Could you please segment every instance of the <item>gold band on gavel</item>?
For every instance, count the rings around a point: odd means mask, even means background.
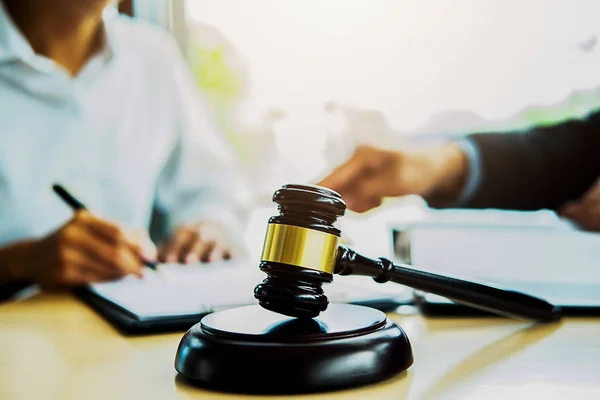
[[[282,263],[321,271],[333,274],[340,237],[320,231],[296,226],[272,223],[268,225],[261,260],[264,261]]]

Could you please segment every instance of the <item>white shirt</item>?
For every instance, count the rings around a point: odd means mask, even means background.
[[[73,212],[51,189],[52,183],[60,183],[95,214],[133,229],[147,229],[154,206],[169,215],[168,227],[207,220],[235,223],[229,208],[234,200],[234,163],[228,146],[212,127],[191,75],[175,41],[159,29],[124,17],[107,13],[104,19],[105,47],[88,62],[74,79],[59,65],[47,58],[36,54],[14,24],[0,1],[0,246],[20,239],[43,236],[67,222]]]

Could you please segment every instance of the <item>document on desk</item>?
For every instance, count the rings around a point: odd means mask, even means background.
[[[444,273],[492,281],[563,283],[600,283],[600,234],[567,229],[537,226],[522,226],[471,224],[447,224],[425,223],[412,225],[396,233],[396,255],[419,268],[428,269]]]
[[[143,278],[129,276],[117,281],[93,284],[88,288],[93,292],[121,307],[141,317],[147,318],[163,316],[187,315],[203,313],[219,307],[246,305],[253,303],[252,290],[260,277],[255,272],[241,266],[219,263],[219,265],[204,266],[196,265],[185,266],[176,264],[161,264],[156,271],[149,268],[145,268]]]
[[[256,304],[253,288],[267,276],[255,265],[227,262],[210,264],[184,265],[174,264],[160,264],[156,271],[146,268],[143,279],[131,276],[117,281],[89,285],[88,289],[97,295],[143,319],[149,319],[167,316],[177,316],[196,315],[233,307]],[[341,302],[380,302],[387,301],[400,303],[411,298],[411,293],[405,288],[399,285],[381,285],[366,277],[340,277],[335,277],[333,284],[324,285],[324,290],[330,301]]]

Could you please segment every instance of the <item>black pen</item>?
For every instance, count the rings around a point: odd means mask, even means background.
[[[86,207],[77,199],[68,192],[65,188],[55,183],[52,187],[53,191],[66,203],[75,211],[86,210]],[[145,265],[154,270],[156,270],[157,265],[153,262],[149,261],[144,261]]]

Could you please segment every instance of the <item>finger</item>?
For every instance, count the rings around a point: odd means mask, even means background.
[[[570,218],[575,217],[581,214],[582,208],[579,203],[574,202],[571,202],[567,203],[558,210],[559,215]]]
[[[357,151],[350,159],[335,169],[334,169],[332,173],[318,184],[320,186],[326,187],[338,192],[341,194],[346,188],[354,186],[362,177],[366,167],[365,157],[363,152]]]
[[[584,195],[584,199],[588,199],[595,202],[596,201],[600,199],[600,182],[597,181],[596,183],[592,185],[590,189],[588,189]]]
[[[569,220],[573,223],[580,229],[592,231],[596,231],[600,228],[594,224],[595,219],[594,219],[589,211],[588,211],[578,203],[570,203],[558,211],[560,216]]]
[[[591,205],[600,202],[600,190],[595,190],[586,194],[582,201],[587,204]]]
[[[202,241],[202,243],[199,243],[196,249],[198,253],[199,257],[199,259],[203,262],[210,262],[210,258],[212,253],[216,247],[216,242],[212,240],[208,241]]]
[[[98,270],[97,265],[89,264],[81,264],[76,266],[77,272],[73,284],[85,284],[92,283],[107,282],[115,280],[122,278],[122,275],[116,275],[106,274],[104,270]]]
[[[76,212],[75,222],[83,225],[95,232],[98,235],[109,241],[125,240],[126,238],[122,229],[118,225],[97,217],[84,210]]]
[[[65,251],[64,254],[63,265],[60,266],[61,269],[57,277],[58,283],[69,284],[79,284],[83,283],[104,281],[122,278],[122,274],[106,267],[104,263],[90,256],[86,252],[79,249],[72,248]]]
[[[342,194],[343,199],[350,210],[358,212],[365,212],[372,208],[378,207],[381,203],[385,193],[387,182],[378,175],[365,176],[365,177],[352,188]]]
[[[110,260],[110,253],[112,252],[113,246],[102,237],[96,235],[88,229],[86,225],[73,225],[66,228],[63,233],[63,237],[64,242],[60,245],[68,249],[74,249],[81,253],[86,255],[86,257],[95,259],[99,262],[104,263],[106,268],[116,273],[122,272],[122,268],[118,266],[114,266]],[[74,260],[73,262],[81,263],[83,260]]]
[[[186,235],[179,248],[176,252],[177,261],[183,264],[187,263],[188,256],[191,256],[192,260],[190,261],[195,261],[194,259],[196,257],[194,252],[192,256],[192,250],[197,242],[201,242],[199,233],[194,230],[188,230]]]
[[[129,246],[120,243],[112,254],[113,258],[112,259],[113,266],[117,266],[123,269],[126,273],[135,275],[139,277],[143,277],[143,270],[144,264],[142,259],[137,251],[135,251]]]
[[[197,233],[198,232],[188,229],[180,229],[163,245],[159,251],[159,259],[160,261],[173,263],[178,261],[183,248],[189,244]]]
[[[581,206],[568,209],[560,215],[570,220],[576,224],[582,229],[589,231],[600,231],[600,209],[592,206],[586,207]]]
[[[575,204],[579,206],[583,209],[595,208],[598,203],[600,203],[600,181],[596,181],[576,202],[571,202],[568,204]]]
[[[155,245],[146,232],[129,232],[129,234],[125,234],[129,237],[129,241],[137,244],[140,251],[140,256],[144,261],[155,262],[157,259],[157,249]]]
[[[215,245],[211,250],[207,258],[207,262],[211,263],[223,260],[227,260],[231,258],[231,252],[228,250],[218,245]]]
[[[379,207],[382,203],[382,199],[377,197],[349,197],[344,199],[347,205],[347,207],[351,210],[359,213],[363,213],[372,209]]]
[[[188,243],[182,247],[180,254],[178,255],[178,259],[185,264],[196,263],[200,261],[205,261],[207,254],[213,246],[210,241],[203,240],[199,232],[195,231],[189,239]]]
[[[366,197],[381,198],[389,196],[399,196],[414,192],[411,188],[409,183],[404,182],[390,170],[395,166],[392,164],[385,164],[380,167],[381,173],[376,172],[367,176],[361,180],[353,192],[362,194]]]
[[[183,261],[182,262],[187,264],[196,263],[200,261],[205,261],[210,251],[214,246],[214,242],[206,241],[202,240],[199,234],[196,234],[193,241],[183,250],[180,256]]]
[[[68,242],[66,245],[79,249],[86,254],[90,258],[98,262],[106,269],[113,271],[114,273],[122,276],[128,274],[141,275],[142,263],[136,252],[130,246],[123,242],[109,242],[103,236],[99,236],[86,227],[74,226],[66,229],[64,234]]]
[[[118,225],[102,219],[95,216],[86,211],[81,211],[76,214],[76,223],[84,225],[99,237],[114,245],[126,245],[139,257],[143,259],[152,258],[152,254],[145,252],[136,235],[132,234]],[[148,242],[143,244],[148,246]],[[147,260],[151,262],[155,260]]]
[[[140,277],[142,276],[143,262],[137,253],[124,243],[118,243],[118,244],[110,246],[108,250],[99,255],[98,260],[104,268],[107,268],[116,271],[123,276],[128,274],[132,274]],[[88,247],[90,254],[93,250]],[[98,255],[97,251],[94,255]]]

